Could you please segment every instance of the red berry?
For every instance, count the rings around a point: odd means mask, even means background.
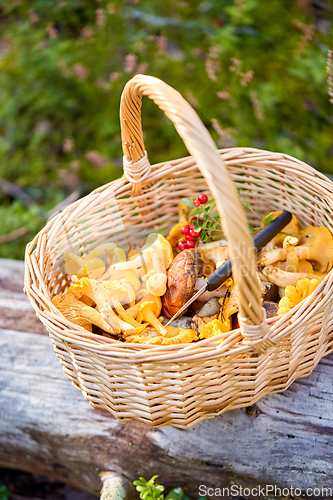
[[[195,202],[194,203],[195,207],[199,207],[201,204],[201,202],[197,199],[193,201]]]
[[[185,235],[186,242],[187,241],[192,241],[193,238],[191,234],[189,234]]]
[[[195,231],[191,230],[190,233],[194,239],[196,239],[200,237],[201,231],[202,230],[198,231]]]
[[[198,200],[199,200],[201,204],[203,204],[207,203],[208,199],[207,195],[202,193],[203,194],[199,194],[198,196]]]
[[[188,249],[187,245],[187,242],[185,241],[180,241],[178,244],[178,248],[182,251],[186,249],[187,247]]]
[[[196,244],[193,240],[192,241],[188,241],[187,244],[187,248],[194,248]]]
[[[192,217],[191,219],[191,223],[193,224],[199,219],[196,217]]]
[[[190,226],[188,225],[186,225],[182,227],[181,230],[181,234],[185,235],[188,234],[189,234],[190,230]]]
[[[189,232],[195,230],[195,228],[194,224],[192,224],[188,226],[189,228]]]

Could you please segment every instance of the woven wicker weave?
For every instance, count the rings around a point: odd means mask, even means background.
[[[48,330],[56,352],[68,377],[94,407],[108,411],[121,421],[136,420],[153,426],[172,425],[187,429],[202,420],[232,409],[250,405],[263,396],[273,392],[285,390],[296,378],[309,375],[321,358],[332,350],[333,342],[332,312],[333,272],[329,273],[313,294],[275,322],[266,321],[261,304],[261,291],[256,272],[256,259],[245,213],[237,194],[237,187],[256,211],[263,213],[285,209],[295,214],[302,225],[325,225],[333,234],[333,183],[304,163],[286,155],[249,148],[238,148],[218,150],[196,113],[178,92],[156,78],[137,74],[124,88],[121,105],[121,120],[124,155],[124,176],[98,189],[70,206],[51,220],[26,248],[25,289],[38,316]],[[209,193],[216,199],[231,253],[234,278],[239,291],[240,321],[241,328],[220,336],[195,343],[169,346],[156,346],[125,343],[91,333],[67,320],[51,302],[53,296],[66,290],[69,276],[60,273],[56,264],[62,261],[69,241],[72,251],[86,252],[108,239],[126,248],[129,234],[132,242],[158,230],[166,234],[178,218],[177,205],[181,197],[190,197],[202,191]],[[144,148],[141,124],[141,99],[144,94],[150,97],[173,122],[192,156],[151,166]],[[226,339],[221,343],[215,343],[220,337]]]

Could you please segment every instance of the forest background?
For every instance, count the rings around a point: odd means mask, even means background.
[[[0,257],[23,259],[25,246],[45,223],[55,206],[59,207],[122,175],[122,155],[119,121],[120,96],[126,82],[137,73],[145,73],[160,78],[179,91],[195,109],[219,147],[249,146],[290,154],[325,173],[333,173],[333,67],[332,63],[333,33],[333,8],[331,3],[320,0],[117,0],[13,0],[9,2],[1,0],[0,9]],[[143,110],[143,124],[146,145],[151,164],[188,155],[172,124],[153,103],[145,99]]]

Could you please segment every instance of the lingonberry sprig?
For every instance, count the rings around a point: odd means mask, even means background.
[[[222,229],[218,212],[216,210],[216,202],[212,199],[208,200],[207,194],[201,193],[194,199],[185,198],[181,201],[191,209],[191,224],[186,224],[180,229],[185,238],[178,243],[178,247],[180,250],[184,250],[188,248],[193,248],[201,241],[204,243],[212,241],[217,232],[221,233],[221,229]],[[219,239],[221,236],[219,233]]]

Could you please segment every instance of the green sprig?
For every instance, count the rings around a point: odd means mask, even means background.
[[[197,217],[197,219],[194,223],[195,229],[197,231],[201,230],[200,239],[203,243],[207,243],[221,238],[222,227],[218,211],[216,209],[216,203],[213,198],[209,200],[204,204],[200,205],[199,207],[195,207],[194,203],[194,199],[183,198],[182,202],[189,207],[193,209],[190,211],[191,217]]]
[[[140,500],[164,500],[163,490],[164,492],[164,486],[154,483],[158,475],[154,475],[148,482],[142,477],[138,480],[137,480],[132,483],[136,486],[136,490],[140,493]]]

